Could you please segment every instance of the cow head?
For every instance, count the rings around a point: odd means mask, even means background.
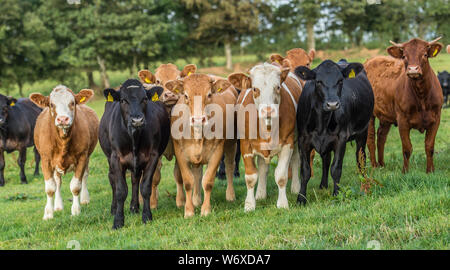
[[[288,75],[290,68],[281,68],[271,64],[265,63],[254,67],[249,71],[250,77],[242,73],[234,73],[229,76],[228,79],[235,87],[243,91],[251,89],[255,105],[258,110],[258,116],[261,118],[268,118],[277,117],[277,109],[281,99],[281,93],[280,93],[282,84]]]
[[[444,72],[438,72],[438,76],[437,76],[440,83],[441,84],[442,88],[449,88],[450,84],[450,74],[446,71],[442,71]]]
[[[62,131],[66,136],[72,125],[76,115],[76,109],[77,105],[85,104],[94,94],[94,91],[90,89],[85,89],[81,90],[78,94],[74,94],[70,89],[63,85],[57,85],[52,91],[48,97],[43,95],[39,93],[34,93],[30,95],[30,100],[40,107],[42,108],[49,107],[50,113],[54,121],[55,126]]]
[[[155,86],[148,90],[146,90],[142,84],[138,80],[132,79],[127,79],[121,86],[119,90],[109,89],[104,89],[104,94],[108,101],[113,102],[120,102],[120,110],[123,122],[130,132],[142,129],[146,124],[146,120],[145,118],[148,102],[155,102],[158,100],[154,97],[162,95],[163,87]]]
[[[365,68],[359,63],[349,63],[344,69],[337,64],[330,60],[326,60],[319,65],[319,66],[312,70],[304,66],[300,66],[295,69],[295,74],[303,80],[312,80],[314,83],[316,97],[322,104],[323,111],[334,111],[340,108],[340,99],[342,92],[344,79],[354,77]]]
[[[191,118],[190,119],[191,126],[198,127],[207,124],[208,120],[205,109],[207,105],[212,103],[212,97],[219,92],[226,89],[231,86],[230,82],[224,79],[215,80],[211,77],[205,74],[193,74],[181,80],[180,79],[167,82],[165,86],[167,89],[180,96],[178,103],[181,104],[185,104],[189,106]]]
[[[312,49],[307,54],[306,51],[300,48],[295,48],[286,52],[286,56],[285,58],[278,54],[272,54],[270,57],[271,62],[280,65],[280,66],[290,68],[292,72],[296,69],[294,68],[298,66],[303,66],[310,67],[311,64],[315,56],[315,51],[316,50]]]
[[[5,96],[0,94],[0,128],[4,126],[6,124],[8,116],[9,111],[12,106],[15,106],[15,103],[18,101],[14,98]]]
[[[179,71],[177,67],[173,64],[169,63],[160,65],[156,70],[154,75],[148,70],[143,70],[139,71],[138,75],[145,88],[148,89],[156,85],[164,87],[168,81],[180,79],[190,75],[196,72],[196,65],[190,64],[185,66],[182,71]],[[169,90],[165,89],[160,98],[160,99],[166,106],[171,107],[177,103],[179,96]]]
[[[442,44],[437,42],[440,38],[440,37],[430,42],[424,41],[420,39],[414,38],[407,42],[400,44],[390,41],[394,45],[387,48],[387,51],[392,57],[400,59],[404,62],[405,67],[407,76],[412,79],[416,79],[421,78],[424,72],[429,68],[429,64],[428,59],[434,57],[438,55],[443,46]]]

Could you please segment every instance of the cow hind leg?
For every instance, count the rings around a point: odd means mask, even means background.
[[[377,132],[377,138],[378,158],[378,163],[381,167],[385,167],[384,158],[384,149],[387,138],[391,125],[390,123],[380,121],[380,125]]]
[[[182,178],[180,169],[178,165],[177,161],[175,161],[174,169],[173,174],[174,172],[174,178],[177,186],[176,201],[176,206],[179,208],[183,207],[186,201],[186,199],[183,187],[183,180]]]
[[[26,154],[26,147],[25,147],[19,150],[19,156],[17,161],[20,168],[20,174],[21,184],[27,184],[27,181],[25,173]]]
[[[130,203],[130,212],[135,214],[139,213],[139,187],[141,179],[142,171],[143,170],[137,169],[135,170],[137,171],[132,171],[131,176],[132,190],[131,195],[132,195]],[[143,204],[143,199],[142,202]]]
[[[116,192],[116,186],[115,182],[116,182],[114,173],[110,169],[108,174],[110,183],[112,190],[112,194],[111,211],[111,215],[115,215],[115,214],[117,210]]]
[[[225,164],[225,168],[227,181],[226,200],[229,201],[234,201],[235,199],[235,193],[233,183],[233,176],[235,168],[235,164],[236,144],[234,143],[230,145],[225,144],[224,154],[225,158],[224,160]]]
[[[219,168],[216,175],[218,179],[223,180],[227,179],[226,178],[225,160],[225,156],[223,156],[219,166]]]
[[[5,162],[4,157],[4,153],[3,149],[0,149],[0,186],[4,186],[5,184],[4,174]]]
[[[291,193],[296,194],[298,194],[300,190],[299,172],[300,166],[300,156],[297,144],[295,144],[294,147],[292,156],[290,164],[291,164],[292,170],[292,172]]]
[[[373,168],[376,168],[378,165],[376,158],[375,151],[376,153],[375,146],[375,139],[376,141],[375,132],[375,116],[372,116],[370,119],[368,127],[367,142],[367,144],[369,152],[371,164]]]
[[[439,118],[437,121],[431,128],[426,131],[425,140],[425,149],[427,160],[426,168],[426,172],[429,173],[434,172],[435,168],[434,167],[433,159],[434,151],[435,139],[440,122]]]
[[[33,149],[34,153],[35,163],[35,167],[34,176],[39,176],[39,166],[40,160],[41,158],[39,153],[36,148],[35,146]]]
[[[269,164],[266,164],[264,158],[263,158],[259,156],[257,157],[258,169],[258,183],[257,188],[256,195],[255,199],[258,200],[266,199],[267,195],[267,176],[269,168]]]
[[[240,176],[239,166],[240,162],[241,155],[240,148],[240,142],[241,141],[237,140],[236,152],[235,157],[235,162],[234,177],[239,178]]]
[[[203,166],[201,165],[197,166],[192,166],[192,170],[194,177],[193,196],[193,203],[195,207],[197,207],[202,204],[201,192],[202,184]]]
[[[161,178],[161,172],[162,164],[161,157],[158,162],[158,163],[157,167],[153,176],[152,187],[152,191],[150,199],[150,208],[152,209],[156,209],[158,205],[158,197],[159,195],[158,190],[158,186],[160,182]]]
[[[153,176],[154,174],[159,161],[159,157],[157,153],[154,153],[149,162],[146,168],[143,176],[143,180],[141,183],[141,187],[140,187],[143,199],[143,204],[142,221],[144,224],[152,220],[152,215],[150,205],[150,198],[152,190],[152,184]]]
[[[54,178],[53,178],[56,184],[56,188],[54,206],[54,211],[62,211],[63,209],[63,202],[61,194],[61,186],[62,182],[61,178],[61,174],[55,171],[54,174]]]
[[[346,145],[346,141],[342,141],[337,143],[337,145],[332,165],[331,166],[331,175],[334,181],[334,187],[333,194],[335,197],[338,193],[339,191],[340,177],[341,179],[343,161],[345,153]]]
[[[80,203],[83,205],[89,204],[90,200],[90,194],[89,196],[88,186],[87,182],[89,174],[89,169],[88,165],[87,165],[82,178],[81,192],[80,195]]]
[[[328,177],[331,159],[331,152],[324,153],[326,154],[321,155],[322,161],[322,177],[321,182],[319,188],[322,189],[327,189],[328,187]]]
[[[357,135],[355,139],[356,141],[356,160],[359,172],[362,174],[364,169],[366,165],[366,154],[365,150],[367,138],[367,132],[362,132],[361,134]],[[362,157],[359,156],[362,155]]]

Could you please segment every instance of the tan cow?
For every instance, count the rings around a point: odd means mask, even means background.
[[[234,160],[236,148],[235,126],[227,127],[230,122],[227,118],[227,113],[235,117],[234,107],[238,93],[227,80],[221,79],[217,80],[205,74],[193,74],[181,80],[170,81],[165,85],[168,90],[182,94],[175,107],[172,111],[171,122],[171,130],[176,159],[181,172],[186,193],[185,217],[190,217],[194,215],[194,204],[191,197],[193,187],[203,185],[204,197],[200,215],[205,216],[211,212],[210,199],[217,169],[224,153],[225,155],[226,172],[228,184],[225,198],[229,201],[236,200],[233,185]],[[179,130],[178,122],[187,120],[187,124],[183,128],[187,137],[174,137]],[[200,183],[201,171],[203,165],[208,165]],[[214,120],[222,116],[222,125]],[[233,134],[229,140],[226,134],[227,130]]]
[[[81,209],[79,199],[81,195],[81,204],[88,204],[90,200],[87,185],[89,157],[94,150],[98,140],[98,132],[99,120],[95,112],[84,104],[95,94],[91,89],[84,89],[75,95],[70,89],[63,85],[55,86],[49,97],[36,93],[31,94],[30,99],[36,104],[44,109],[37,119],[34,134],[35,145],[42,159],[41,164],[45,182],[45,190],[47,194],[47,203],[45,207],[44,220],[53,218],[53,212],[63,210],[63,201],[61,195],[61,176],[70,171],[75,171],[69,186],[73,196],[71,212],[74,216],[79,214]],[[53,207],[53,198],[55,194],[55,201]]]
[[[146,89],[155,85],[165,88],[160,99],[166,106],[169,116],[173,106],[177,103],[179,97],[179,93],[175,93],[164,87],[166,83],[172,80],[181,79],[196,72],[196,65],[190,64],[185,66],[182,71],[179,71],[176,65],[169,63],[160,65],[153,74],[148,70],[142,70],[138,72],[138,76]],[[161,178],[161,171],[162,163],[160,159],[152,181],[152,191],[150,201],[150,205],[152,209],[157,208],[158,198],[158,191],[157,186],[159,185]],[[174,171],[173,171],[175,180],[177,184],[177,190],[176,203],[177,207],[182,207],[185,202],[185,195],[183,189],[183,183],[177,163],[175,161]],[[174,156],[173,142],[170,139],[163,155],[165,156],[167,160],[171,161]],[[197,199],[195,201],[199,203],[198,199],[200,195],[199,190],[194,189],[194,195]],[[142,200],[141,195],[139,200]]]
[[[251,211],[255,209],[256,203],[254,192],[254,188],[259,177],[256,199],[264,199],[266,195],[266,180],[270,161],[274,156],[278,156],[278,162],[275,172],[275,180],[279,189],[277,208],[289,208],[286,193],[286,187],[288,179],[288,170],[294,150],[298,151],[295,125],[296,121],[296,112],[297,102],[301,93],[301,85],[297,78],[290,76],[290,68],[282,68],[266,63],[253,67],[250,71],[250,76],[240,73],[231,74],[228,79],[236,88],[241,89],[237,104],[241,105],[238,115],[238,127],[241,150],[245,168],[245,179],[247,186],[247,196],[245,202],[245,211]],[[260,130],[262,125],[267,126],[266,130],[272,130],[273,120],[278,120],[278,143],[271,147],[267,147],[267,142],[275,138],[271,135],[269,139],[263,137]],[[294,175],[290,190],[298,194],[300,188],[298,175],[300,160],[293,160],[292,167]],[[245,118],[245,125],[239,123],[242,114],[246,108],[250,108]],[[257,138],[252,138],[251,131],[255,129],[253,122],[257,123]],[[255,157],[258,157],[258,170],[255,164]],[[249,119],[257,117],[256,121]],[[271,114],[275,112],[275,117]],[[265,122],[260,121],[265,118]]]

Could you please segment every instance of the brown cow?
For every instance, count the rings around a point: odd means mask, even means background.
[[[364,65],[368,78],[372,85],[375,99],[374,115],[369,124],[368,138],[367,142],[370,153],[372,166],[384,166],[384,147],[391,124],[398,125],[402,144],[402,149],[404,161],[403,172],[408,172],[409,160],[412,153],[412,147],[409,134],[412,128],[416,129],[423,133],[426,129],[425,148],[427,159],[427,172],[434,172],[433,160],[435,137],[440,124],[441,108],[443,104],[443,94],[438,80],[427,59],[437,56],[443,46],[435,40],[428,42],[415,38],[407,42],[400,44],[392,42],[393,46],[388,47],[387,51],[392,57],[379,56],[368,60]],[[375,157],[375,117],[381,121],[377,132],[378,164]]]
[[[169,63],[160,65],[153,74],[148,70],[142,70],[138,72],[138,76],[146,89],[153,86],[162,86],[164,89],[160,99],[166,106],[169,116],[173,106],[177,103],[179,97],[179,93],[175,93],[165,88],[165,84],[169,81],[183,78],[196,72],[196,65],[190,64],[185,66],[182,71],[179,71],[176,65]],[[150,201],[150,205],[152,209],[157,208],[158,198],[158,190],[157,188],[161,179],[161,171],[162,163],[160,159],[152,181],[152,191]],[[177,163],[175,161],[174,171],[173,171],[175,180],[177,184],[177,190],[176,203],[177,207],[182,207],[185,202],[185,195],[183,189],[183,183]],[[165,156],[167,160],[171,161],[174,156],[173,142],[170,139],[163,155]],[[194,191],[195,202],[198,206],[202,201],[199,201],[200,195],[199,191],[196,187]],[[142,200],[141,195],[139,200]]]
[[[296,112],[297,102],[301,93],[301,85],[297,78],[290,77],[290,68],[283,68],[267,63],[253,67],[250,71],[250,76],[240,73],[232,73],[227,79],[237,88],[241,90],[237,104],[241,105],[238,115],[238,124],[241,152],[244,161],[245,171],[245,179],[247,187],[247,194],[244,211],[253,211],[256,206],[254,189],[259,176],[259,182],[256,194],[256,199],[266,199],[266,180],[270,161],[274,156],[278,156],[278,162],[275,172],[275,180],[279,189],[277,208],[289,208],[286,193],[286,187],[288,179],[288,169],[291,162],[294,175],[290,190],[298,194],[300,188],[298,174],[300,162],[299,158],[291,161],[291,157],[296,148],[298,152],[296,133]],[[263,136],[262,127],[266,130],[271,132],[270,136]],[[278,130],[273,126],[273,121],[278,121]],[[258,169],[256,169],[255,160],[256,155],[258,159]],[[241,122],[244,117],[245,113],[245,124]],[[272,130],[277,133],[272,136]],[[275,140],[278,135],[278,142]],[[252,131],[257,134],[252,135]]]
[[[230,122],[227,117],[228,112],[234,118],[234,106],[237,96],[237,92],[227,80],[217,80],[205,74],[193,74],[181,80],[170,81],[166,84],[166,88],[176,93],[181,93],[181,96],[172,112],[171,121],[171,130],[176,159],[181,172],[186,193],[185,217],[190,217],[194,215],[194,205],[191,197],[193,187],[203,185],[204,197],[200,215],[205,216],[211,212],[210,199],[217,169],[224,153],[225,155],[226,172],[228,184],[225,198],[229,201],[236,200],[233,185],[234,160],[236,149],[235,126],[229,127]],[[178,136],[180,129],[179,123],[185,123],[182,130],[184,135]],[[207,165],[205,173],[200,180],[202,165]],[[232,133],[231,139],[227,135],[227,130]],[[219,122],[217,118],[221,118],[222,126]],[[227,105],[231,105],[231,112]],[[179,116],[180,111],[183,115]]]
[[[34,134],[34,139],[36,147],[42,159],[41,164],[45,182],[45,190],[47,194],[47,202],[43,218],[44,220],[53,218],[53,211],[58,211],[63,209],[63,203],[60,191],[61,185],[61,176],[70,171],[74,171],[73,177],[70,183],[70,187],[73,197],[73,199],[71,211],[72,215],[78,215],[81,209],[79,199],[79,194],[81,197],[81,204],[85,204],[89,203],[89,194],[87,188],[87,183],[89,158],[95,148],[98,138],[98,132],[99,120],[95,112],[84,104],[95,94],[91,89],[83,89],[77,95],[65,86],[60,85],[55,87],[48,98],[38,93],[34,93],[30,95],[30,99],[36,104],[44,109],[37,119]],[[53,207],[53,196],[55,193],[55,202]]]
[[[447,49],[446,47],[447,53],[450,53],[450,45],[447,45]]]

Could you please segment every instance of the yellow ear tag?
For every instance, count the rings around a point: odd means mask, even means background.
[[[222,88],[220,88],[216,91],[218,92],[222,91]]]
[[[433,51],[433,56],[436,56],[437,52],[438,54],[438,49],[435,49],[434,53]]]
[[[155,94],[153,95],[151,100],[154,102],[159,101],[159,97],[157,93],[155,91]]]
[[[86,99],[86,97],[82,97],[79,102],[81,103],[85,101]]]
[[[352,69],[348,76],[348,78],[354,78],[355,77],[355,73],[353,69]]]
[[[15,106],[15,102],[13,100],[10,104],[11,108],[13,106]]]
[[[177,93],[181,92],[177,89],[175,89],[173,90]]]
[[[111,94],[112,93],[108,93],[107,100],[107,102],[113,102],[114,100]]]
[[[145,77],[145,82],[149,84],[152,83],[150,79],[146,78]]]
[[[191,72],[188,72],[187,76],[191,75]]]

